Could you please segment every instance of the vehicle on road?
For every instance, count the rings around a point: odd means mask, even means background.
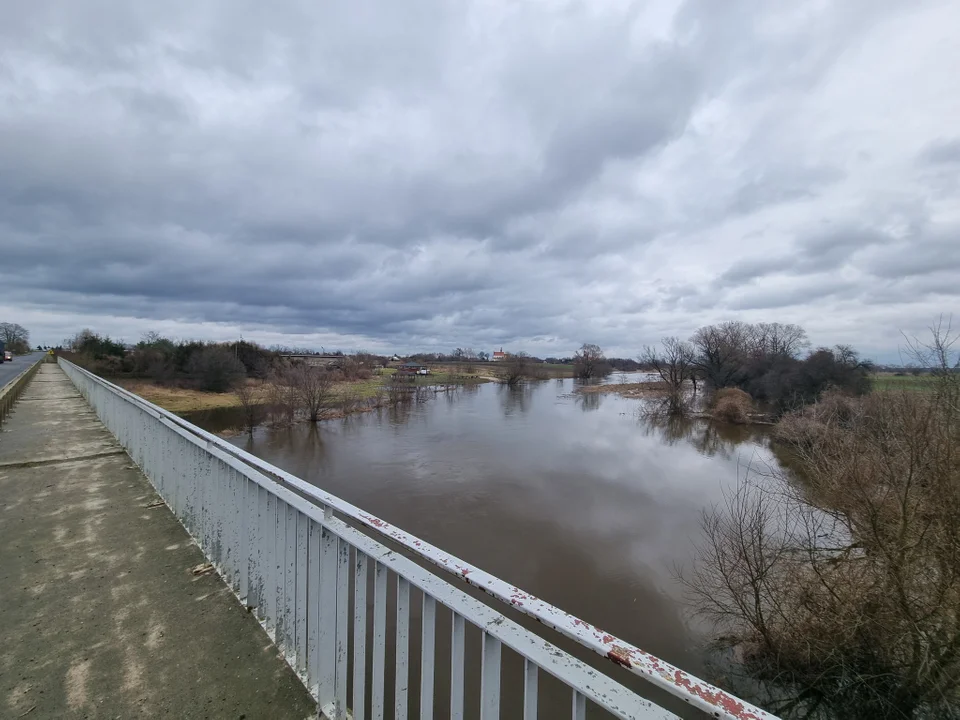
[[[3,351],[3,361],[8,362],[13,361],[13,354],[9,351],[4,350],[6,351]]]

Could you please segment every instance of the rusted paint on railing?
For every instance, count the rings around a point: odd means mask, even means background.
[[[375,516],[360,511],[356,516],[361,522],[411,550],[421,557],[457,576],[469,584],[510,605],[622,667],[649,680],[657,686],[715,717],[733,720],[776,720],[775,716],[742,700],[603,630],[544,601],[539,598],[431,545]]]

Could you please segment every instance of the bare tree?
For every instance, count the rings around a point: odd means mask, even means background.
[[[732,321],[714,325],[702,327],[695,332],[690,341],[695,349],[694,364],[701,378],[714,388],[721,388],[734,385],[741,368],[751,332],[749,326],[741,322]]]
[[[287,362],[279,361],[269,376],[265,388],[265,398],[268,412],[272,423],[289,424],[294,422],[297,402],[292,388],[286,384],[286,376],[292,366]]]
[[[0,341],[4,342],[8,351],[19,353],[24,353],[29,351],[29,332],[22,326],[16,323],[0,322]]]
[[[253,386],[247,382],[241,382],[236,389],[236,392],[244,420],[244,428],[252,433],[255,427],[259,424],[263,414],[263,399],[262,386],[258,387]]]
[[[477,358],[476,352],[471,348],[469,347],[463,350],[463,356],[464,364],[463,368],[465,373],[472,374],[476,372],[476,367],[475,362]]]
[[[575,354],[573,363],[574,367],[574,375],[579,378],[588,379],[604,375],[609,369],[603,352],[599,346],[595,344],[584,343]]]
[[[922,341],[915,337],[907,338],[906,354],[914,360],[919,366],[927,369],[934,381],[934,389],[945,403],[960,414],[960,350],[955,348],[960,340],[960,333],[952,332],[952,316],[945,320],[942,315],[929,329],[930,336],[928,340]]]
[[[426,404],[438,391],[439,387],[450,387],[450,381],[436,383],[422,384],[418,375],[394,373],[388,379],[382,387],[382,392],[378,393],[378,403],[393,407],[403,406],[411,404]]]
[[[501,371],[500,375],[502,379],[507,385],[514,386],[519,384],[529,375],[531,362],[527,354],[523,352],[513,354],[509,354],[505,360],[501,361],[500,365]]]
[[[334,389],[336,381],[336,374],[324,368],[301,363],[290,367],[283,374],[282,381],[290,390],[297,403],[298,408],[303,411],[311,422],[316,422],[324,418],[334,405]]]
[[[955,449],[960,446],[960,411],[947,392],[886,391],[855,398],[834,395],[785,418],[777,428],[778,438],[789,443],[794,467],[803,475],[802,485],[786,477],[744,482],[723,506],[704,513],[704,538],[698,566],[684,577],[698,610],[716,622],[724,644],[736,648],[745,672],[770,690],[764,701],[774,711],[789,717],[897,718],[956,718],[960,699],[960,470]],[[950,327],[937,326],[932,341],[919,344],[922,358],[953,367]]]
[[[800,326],[795,324],[774,322],[772,323],[758,323],[745,326],[748,346],[754,354],[765,355],[780,355],[790,357],[796,357],[810,346],[806,331]]]
[[[685,410],[684,395],[684,382],[692,377],[694,356],[694,352],[691,344],[671,336],[661,339],[661,349],[651,346],[646,346],[639,357],[639,362],[653,369],[660,377],[667,389],[668,411],[672,414],[680,414]]]
[[[142,334],[140,342],[141,345],[150,346],[158,344],[164,340],[163,336],[157,331],[147,331]]]

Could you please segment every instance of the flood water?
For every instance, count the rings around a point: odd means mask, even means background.
[[[704,630],[686,615],[675,569],[692,561],[702,509],[720,500],[750,463],[775,463],[762,429],[719,425],[705,421],[659,422],[637,417],[638,401],[609,394],[574,394],[576,380],[550,380],[514,389],[492,383],[435,395],[430,402],[360,414],[343,419],[279,429],[262,428],[230,439],[254,454],[692,673],[704,671],[699,641]],[[217,432],[225,419],[214,415],[189,418]],[[690,716],[682,704],[672,704],[672,711]]]

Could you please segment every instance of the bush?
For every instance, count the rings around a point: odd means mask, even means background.
[[[325,418],[333,408],[336,401],[335,384],[343,378],[342,373],[324,368],[300,363],[289,367],[284,371],[281,382],[290,389],[292,398],[296,404],[297,409],[303,412],[311,422],[316,422]]]
[[[780,441],[800,449],[807,449],[822,441],[833,425],[847,429],[855,419],[862,404],[857,399],[836,390],[826,391],[819,401],[802,409],[785,415],[777,424],[774,430],[774,437]]]
[[[100,358],[91,360],[85,365],[91,372],[102,377],[115,377],[123,373],[124,367],[122,358],[115,356],[104,356]]]
[[[737,682],[736,664],[745,674],[740,693],[761,693],[760,700],[772,711],[789,718],[912,719],[957,719],[960,705],[960,491],[960,363],[949,354],[955,337],[938,332],[930,346],[938,379],[930,392],[882,391],[859,397],[827,391],[818,403],[781,419],[776,436],[791,443],[794,476],[746,478],[721,506],[703,513],[704,540],[697,553],[702,560],[684,578],[697,610],[717,624],[719,646],[739,651],[737,663],[725,668],[725,684]]]
[[[240,380],[245,376],[245,367],[230,350],[222,346],[208,346],[191,355],[188,364],[189,373],[196,375],[200,389],[213,392],[227,392]]]
[[[250,377],[263,380],[267,377],[271,365],[276,355],[255,343],[247,341],[240,341],[234,345],[236,355],[245,368],[245,373]]]
[[[748,423],[750,415],[754,410],[753,401],[749,394],[742,390],[735,388],[727,388],[717,391],[714,397],[713,412],[715,418],[722,421],[738,424]]]

